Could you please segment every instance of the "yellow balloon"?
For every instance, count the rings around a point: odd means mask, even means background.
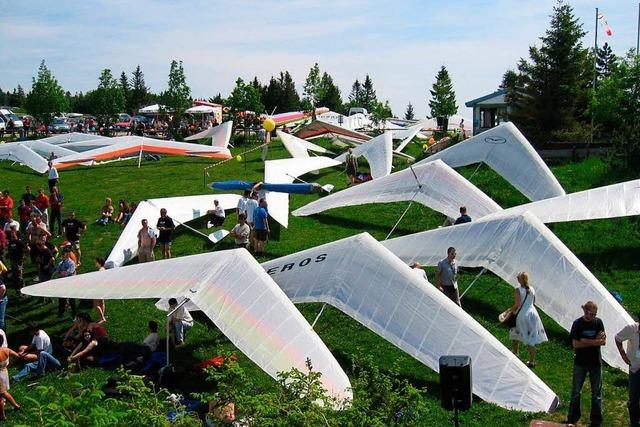
[[[267,132],[271,132],[275,129],[276,125],[274,121],[270,118],[267,119],[263,121],[263,127]]]
[[[423,144],[423,147],[422,147],[425,152],[427,150],[429,146],[427,144]]]
[[[236,158],[237,162],[241,162],[242,161],[242,157],[241,155],[237,155]]]

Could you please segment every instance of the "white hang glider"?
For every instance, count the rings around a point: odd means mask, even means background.
[[[160,215],[160,208],[167,208],[167,214],[175,221],[177,226],[206,215],[207,211],[213,209],[213,201],[218,200],[221,207],[226,210],[235,209],[240,196],[233,194],[219,194],[215,195],[206,195],[175,197],[151,199],[140,202],[117,241],[106,261],[108,266],[119,267],[137,256],[137,235],[141,227],[141,221],[147,218],[149,227],[154,228]],[[213,241],[212,236],[204,236]]]
[[[76,132],[70,132],[72,133],[60,134],[51,136],[39,139],[38,141],[56,145],[60,145],[68,143],[79,142],[100,139],[110,139],[106,137],[93,134],[82,133]]]
[[[51,154],[58,158],[74,154],[76,154],[76,152],[68,148],[61,145],[56,145],[49,143],[43,142],[39,140],[30,141],[17,142],[29,148],[46,159],[50,158]]]
[[[404,148],[412,141],[414,137],[418,137],[418,135],[421,135],[420,132],[422,129],[422,124],[418,124],[401,131],[394,131],[393,134],[394,139],[403,139],[398,146],[394,151],[397,153],[401,153]]]
[[[30,148],[23,144],[17,143],[6,143],[0,145],[0,160],[6,160],[16,162],[25,165],[39,173],[45,173],[48,169],[48,163],[44,158]]]
[[[361,205],[371,203],[382,203],[414,200],[428,207],[451,217],[457,217],[460,206],[467,206],[471,208],[471,215],[479,217],[502,211],[500,207],[494,201],[441,160],[415,166],[394,173],[388,176],[354,186],[312,202],[292,212],[296,216],[308,216],[330,209],[347,206]]]
[[[332,305],[434,370],[439,370],[439,356],[450,354],[463,354],[471,356],[473,363],[473,392],[485,400],[507,408],[533,412],[554,410],[559,400],[555,393],[494,337],[469,315],[451,301],[427,281],[417,276],[415,272],[367,233],[358,235],[310,249],[261,264],[294,303],[321,302]]]
[[[308,151],[325,154],[332,154],[330,151],[320,146],[299,138],[293,135],[277,130],[276,133],[279,138],[286,149],[293,158],[302,158],[309,157]]]
[[[372,177],[375,179],[389,175],[391,171],[392,166],[393,144],[391,131],[388,131],[376,137],[353,148],[353,155],[357,157],[363,156],[368,161]],[[346,160],[346,152],[335,158],[342,163]]]
[[[568,331],[573,321],[581,315],[581,305],[590,299],[599,305],[599,316],[603,321],[609,336],[634,321],[609,292],[575,255],[536,217],[530,213],[526,212],[520,215],[502,215],[452,227],[448,227],[399,237],[381,243],[405,262],[417,261],[424,265],[435,265],[447,254],[447,248],[452,246],[457,249],[457,261],[459,266],[474,267],[485,267],[515,287],[519,286],[516,276],[519,271],[529,272],[532,285],[536,288],[536,305]],[[613,340],[609,339],[602,350],[604,360],[611,365],[626,370],[627,366],[621,358]]]
[[[234,249],[159,261],[58,279],[23,288],[21,293],[34,296],[100,299],[186,298],[206,314],[236,347],[273,378],[277,378],[278,373],[296,368],[304,372],[306,358],[312,359],[314,370],[322,373],[320,380],[327,391],[339,399],[351,399],[350,383],[345,373],[322,341],[284,293],[245,249]]]
[[[295,131],[295,136],[302,139],[308,139],[328,134],[342,136],[359,143],[370,140],[372,138],[368,135],[339,125],[340,124],[329,123],[320,119],[318,119],[305,126],[296,132]]]
[[[231,136],[233,123],[232,121],[228,121],[214,127],[210,127],[201,132],[194,135],[188,137],[183,140],[188,141],[193,141],[206,138],[212,138],[212,146],[220,147],[226,149],[229,144]]]
[[[500,125],[437,153],[417,163],[424,164],[440,159],[454,168],[480,162],[484,162],[530,199],[534,201],[560,196],[566,194],[555,177],[544,162],[522,134],[511,122]]]

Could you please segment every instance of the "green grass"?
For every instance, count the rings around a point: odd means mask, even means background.
[[[109,254],[121,231],[117,225],[99,226],[94,223],[105,197],[138,201],[143,199],[208,193],[205,182],[229,179],[262,180],[263,165],[258,151],[253,151],[240,164],[234,160],[211,169],[208,177],[203,177],[203,169],[212,163],[207,159],[166,157],[159,162],[143,162],[139,170],[133,160],[92,167],[80,167],[60,172],[66,210],[75,209],[80,219],[88,222],[88,230],[82,239],[83,259],[80,273],[94,270],[92,258]],[[640,309],[638,283],[640,237],[636,218],[619,219],[557,224],[552,227],[558,236],[608,288],[620,291],[629,312],[636,313]],[[328,307],[316,327],[319,335],[347,370],[353,353],[370,353],[383,368],[398,360],[402,369],[401,374],[417,386],[425,386],[432,416],[421,425],[446,425],[451,415],[440,408],[438,378],[437,374],[339,311]],[[290,217],[289,228],[282,230],[280,241],[269,243],[264,261],[366,231],[378,239],[384,239],[405,208],[406,202],[336,209],[307,218]],[[462,426],[502,426],[527,425],[535,418],[559,421],[565,418],[571,383],[572,351],[567,333],[543,313],[543,319],[550,341],[539,347],[539,361],[536,372],[559,396],[563,403],[555,414],[527,414],[506,410],[476,399],[471,410],[462,414]],[[496,316],[512,303],[512,289],[489,272],[483,276],[464,298],[463,305],[468,312],[503,343],[509,347],[508,331],[496,325]],[[112,338],[118,341],[139,341],[145,336],[147,320],[154,319],[162,323],[165,315],[154,308],[153,301],[108,301],[106,326]],[[601,159],[591,158],[577,163],[557,163],[551,168],[568,193],[623,180],[620,171],[611,171]],[[233,347],[220,332],[197,320],[186,345],[176,351],[177,360],[185,366]],[[68,319],[62,321],[56,317],[56,307],[33,298],[17,300],[11,291],[8,314],[24,321],[38,320],[52,336],[60,336],[68,326]],[[605,367],[603,391],[606,425],[623,425],[628,422],[626,407],[626,373]],[[474,167],[459,170],[505,208],[526,202],[525,198],[486,166]],[[46,178],[20,166],[0,162],[0,186],[9,188],[17,200],[27,185],[46,187]],[[397,236],[435,228],[444,219],[441,215],[423,206],[414,204],[393,234]],[[177,232],[173,248],[174,257],[231,248],[230,240],[214,246],[192,232],[182,229]],[[103,380],[111,373],[98,369],[89,369],[66,379],[51,374],[41,381],[72,389],[74,381],[84,383]],[[304,179],[336,185],[336,192],[346,186],[346,177],[336,168]],[[14,347],[28,340],[24,324],[8,319],[9,342]],[[245,357],[240,362],[265,387],[271,387],[273,381]],[[17,400],[29,405],[25,398],[31,390],[28,381],[14,384],[12,391]],[[298,307],[308,320],[312,321],[320,309],[320,304],[305,304]],[[313,200],[318,196],[292,195],[290,211]],[[478,272],[468,268],[461,276],[461,288],[465,289]],[[270,158],[289,157],[277,141],[268,153]],[[27,411],[9,414],[10,420],[32,424]],[[582,403],[588,408],[589,392],[586,384]],[[224,227],[230,228],[236,217],[231,214]],[[206,231],[203,221],[195,223],[196,228]],[[396,161],[396,170],[404,166],[404,161]],[[25,275],[34,277],[30,265]],[[409,147],[415,154],[420,146]],[[607,331],[611,338],[616,331]],[[244,150],[238,147],[234,155]],[[433,278],[433,269],[427,272]]]

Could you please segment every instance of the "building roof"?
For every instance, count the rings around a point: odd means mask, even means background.
[[[481,103],[486,104],[505,104],[506,102],[504,98],[507,92],[507,89],[499,89],[492,93],[472,100],[465,103],[465,107],[473,107],[476,105]]]

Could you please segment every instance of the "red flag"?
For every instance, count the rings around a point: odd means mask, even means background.
[[[599,12],[597,17],[600,24],[602,25],[607,36],[612,36],[613,32],[611,28],[607,22],[603,14]]]

